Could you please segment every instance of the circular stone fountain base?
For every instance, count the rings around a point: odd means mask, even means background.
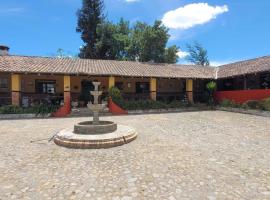
[[[132,128],[127,126],[122,125],[118,125],[117,130],[111,133],[103,134],[90,135],[80,134],[75,134],[73,130],[68,130],[66,129],[61,131],[55,136],[54,141],[57,145],[69,148],[86,149],[92,149],[109,148],[126,144],[136,139],[137,135],[136,131]]]
[[[99,121],[99,124],[93,124],[93,121],[88,121],[84,122],[81,122],[75,125],[74,126],[74,133],[79,134],[83,134],[90,135],[90,134],[92,135],[109,133],[113,132],[117,130],[117,124],[113,122],[109,121]]]

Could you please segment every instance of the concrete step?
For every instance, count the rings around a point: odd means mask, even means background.
[[[73,117],[78,117],[83,116],[81,117],[88,116],[93,116],[92,112],[88,109],[90,108],[72,108],[71,114],[68,116]],[[110,116],[112,115],[109,111],[107,107],[106,109],[101,112],[100,111],[100,116]]]

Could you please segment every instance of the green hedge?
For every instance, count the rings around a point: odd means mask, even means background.
[[[227,107],[241,108],[246,109],[252,109],[263,110],[270,111],[270,98],[266,98],[266,99],[260,101],[256,100],[250,100],[244,103],[245,104],[240,104],[236,103],[233,101],[226,99],[224,99],[221,103],[220,101],[220,106]]]
[[[115,103],[121,107],[126,110],[138,110],[157,109],[161,109],[176,108],[180,108],[189,106],[189,104],[178,101],[173,101],[169,103],[167,102],[158,101],[148,100],[128,101],[125,101],[123,98],[119,89],[115,87],[111,87],[109,90],[109,95],[112,99],[114,103]]]
[[[188,107],[189,105],[190,104],[183,103],[179,101],[173,101],[170,103],[158,101],[146,100],[141,100],[139,101],[124,101],[122,107],[127,110],[139,110],[156,109],[162,109],[177,108]]]
[[[60,106],[52,105],[37,105],[32,107],[26,108],[21,107],[17,106],[9,105],[11,106],[4,106],[0,107],[0,114],[29,114],[44,115],[55,112],[59,107]]]

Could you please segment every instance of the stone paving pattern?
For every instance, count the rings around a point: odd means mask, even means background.
[[[120,124],[133,126],[139,134],[138,138],[129,144],[111,149],[91,150],[77,150],[60,147],[51,142],[43,141],[30,143],[31,140],[37,140],[50,137],[56,132],[64,128],[72,128],[74,123],[87,120],[88,118],[45,119],[23,120],[12,120],[0,121],[0,199],[86,199],[97,200],[166,199],[170,200],[181,199],[207,199],[211,200],[220,199],[270,199],[270,118],[218,111],[205,111],[183,113],[104,117],[103,120],[112,120]]]

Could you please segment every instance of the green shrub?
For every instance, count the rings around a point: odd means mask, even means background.
[[[43,116],[47,114],[55,112],[60,107],[55,105],[51,105],[39,104],[41,105],[36,105],[28,108],[24,108],[22,107],[10,105],[8,106],[4,106],[0,107],[0,114],[32,114],[41,115]]]
[[[24,109],[18,106],[8,105],[9,106],[4,106],[0,107],[0,113],[3,114],[19,114],[24,113]]]
[[[225,107],[234,107],[234,104],[236,104],[232,101],[228,99],[224,99],[220,102],[220,106]]]
[[[250,100],[248,101],[244,104],[248,107],[246,108],[255,109],[263,109],[263,106],[261,102],[256,100]]]
[[[267,99],[264,99],[261,103],[264,110],[269,111],[270,111],[270,98],[265,98]]]
[[[120,90],[116,87],[111,87],[109,90],[109,96],[112,98],[113,102],[122,107],[124,107],[124,101]]]
[[[178,101],[173,101],[170,103],[160,101],[146,100],[140,100],[138,101],[124,101],[123,106],[124,109],[129,110],[139,110],[156,109],[161,109],[176,108],[180,108],[189,106],[188,104]]]
[[[207,83],[206,87],[208,92],[208,104],[210,105],[214,105],[215,103],[214,94],[215,90],[216,92],[217,86],[216,82],[212,81],[208,83]]]

